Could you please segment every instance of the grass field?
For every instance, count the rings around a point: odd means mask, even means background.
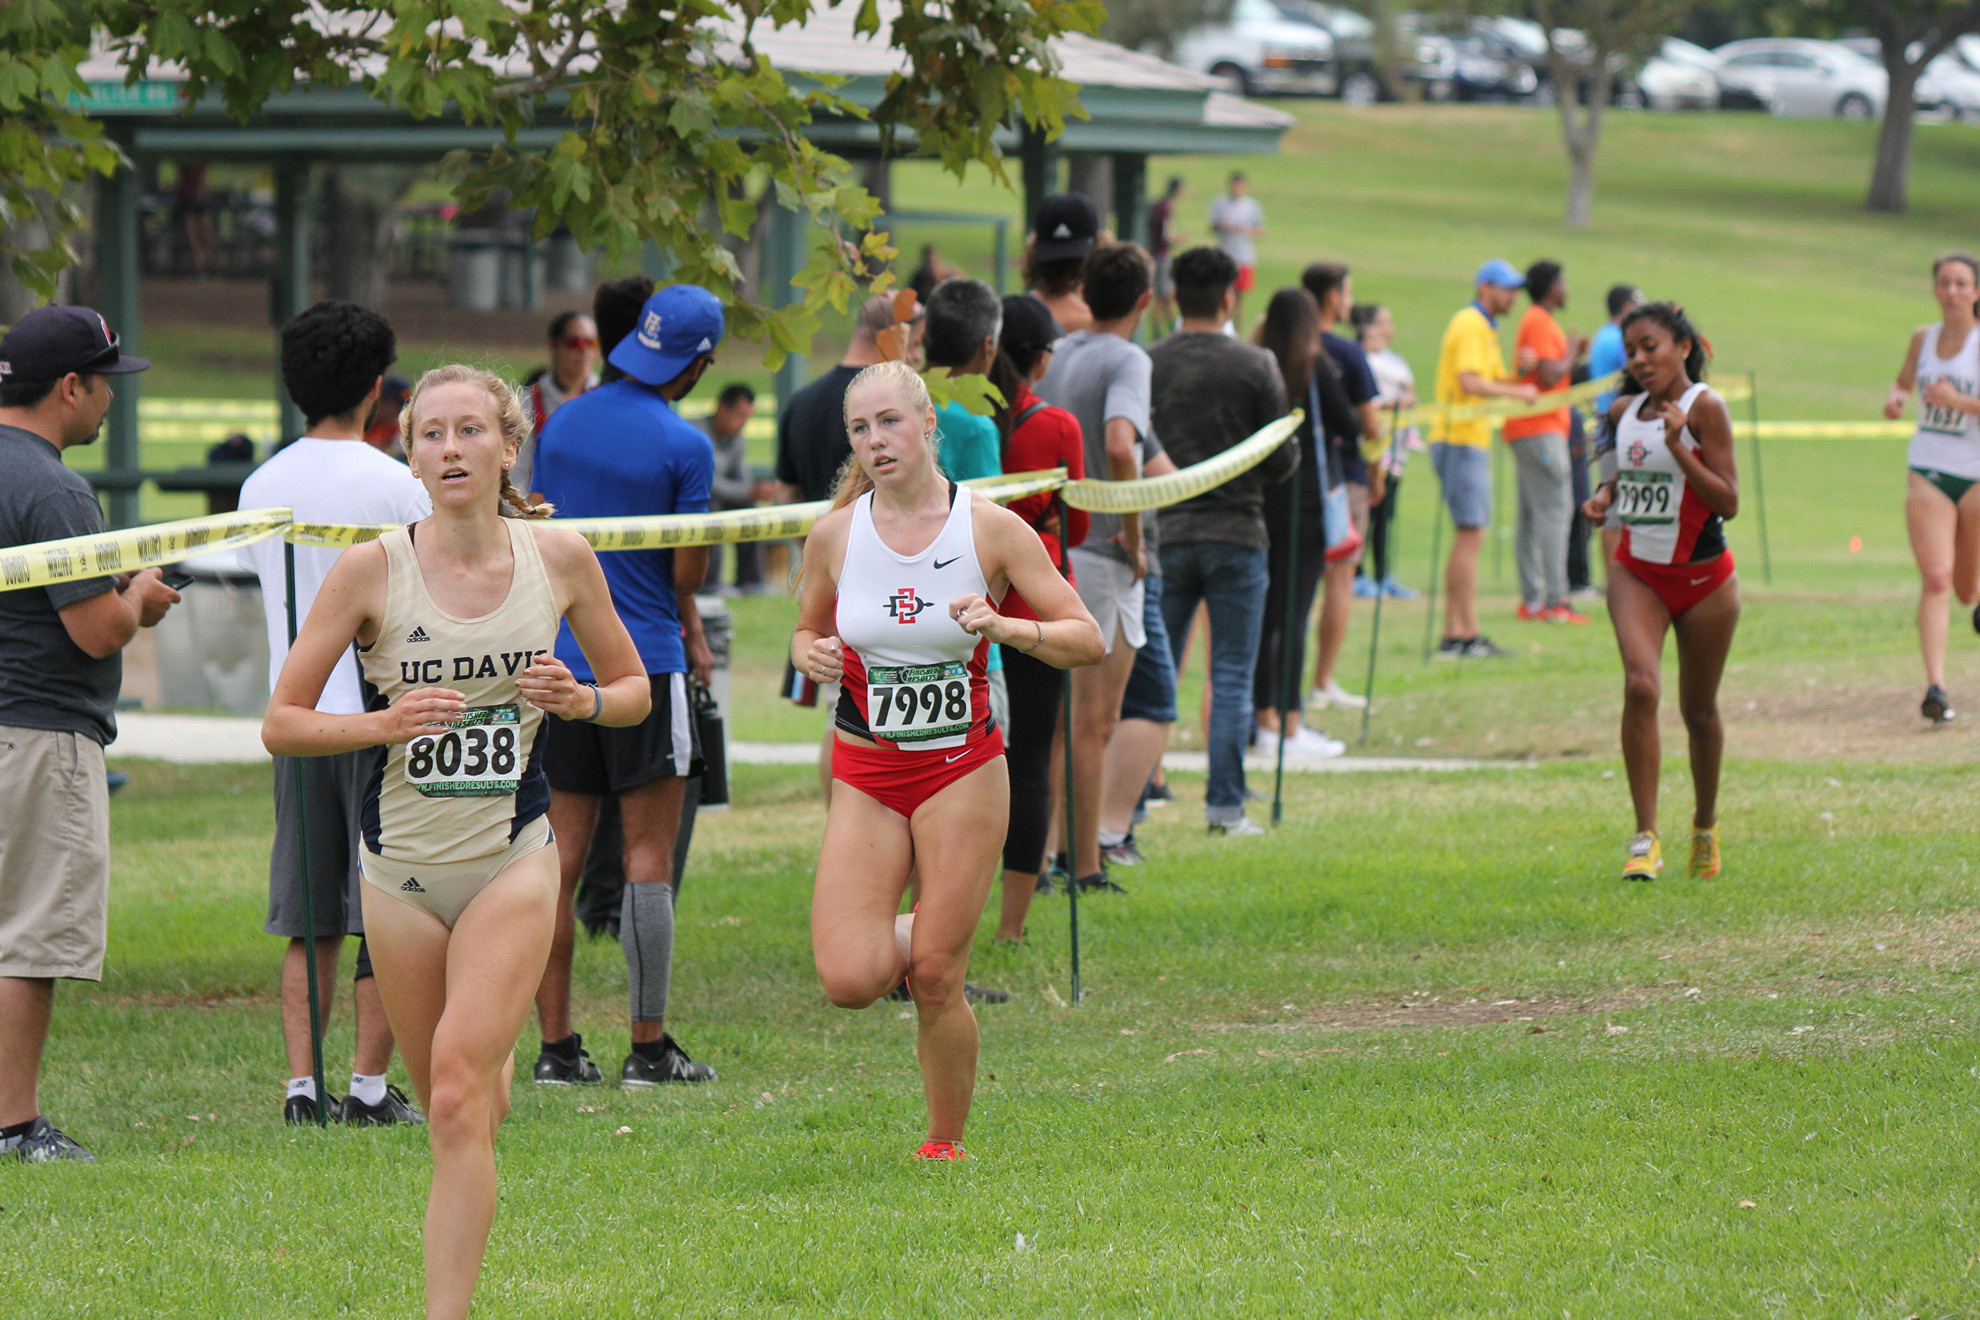
[[[1762,581],[1751,454],[1741,447],[1747,513],[1729,529],[1748,599],[1727,682],[1726,876],[1693,883],[1677,860],[1648,887],[1615,879],[1629,816],[1614,734],[1619,678],[1608,629],[1515,624],[1509,546],[1486,576],[1485,626],[1515,657],[1493,665],[1422,663],[1426,604],[1386,608],[1370,751],[1502,761],[1474,772],[1291,776],[1284,824],[1269,840],[1213,841],[1200,829],[1201,779],[1176,775],[1179,800],[1143,829],[1150,864],[1122,876],[1131,893],[1082,903],[1086,1002],[1071,1007],[1064,900],[1041,901],[1019,951],[979,940],[973,979],[1013,989],[1014,1003],[983,1010],[983,1070],[968,1165],[914,1167],[921,1111],[911,1023],[887,1005],[854,1015],[827,1007],[811,970],[805,912],[822,815],[809,768],[740,769],[734,810],[702,819],[683,894],[672,1025],[722,1079],[691,1093],[518,1091],[501,1147],[503,1190],[478,1316],[919,1316],[1967,1317],[1980,1313],[1978,1198],[1980,902],[1971,728],[1923,729],[1897,443],[1803,442],[1768,447],[1765,485],[1775,582]],[[96,1168],[0,1166],[0,1225],[20,1248],[0,1255],[0,1317],[415,1315],[426,1148],[417,1133],[282,1129],[273,939],[260,934],[271,813],[266,769],[123,762],[133,781],[114,801],[112,943],[105,982],[60,991],[44,1107],[104,1159]],[[1916,259],[1956,240],[1966,138],[1922,129],[1915,215],[1875,222],[1852,211],[1869,132],[1843,125],[1625,117],[1612,135],[1595,235],[1563,241],[1551,120],[1501,111],[1359,115],[1305,108],[1293,143],[1342,166],[1330,181],[1287,160],[1252,165],[1269,209],[1344,247],[1369,275],[1363,294],[1396,302],[1421,363],[1428,321],[1461,296],[1481,215],[1511,235],[1490,250],[1573,261],[1584,303],[1636,253],[1693,304],[1727,361],[1793,375],[1811,416],[1865,412],[1918,305]],[[821,718],[769,700],[792,603],[738,600],[735,737],[811,739]],[[623,961],[615,943],[580,943],[577,1021],[608,1068],[625,1049]],[[1406,482],[1399,573],[1422,586],[1430,555],[1430,476],[1420,462]],[[1680,840],[1689,788],[1674,720],[1665,773],[1666,832]],[[1949,682],[1956,700],[1980,695],[1980,648],[1958,625]],[[1373,612],[1359,603],[1342,677],[1363,681]],[[1285,225],[1268,241],[1268,280],[1310,256]],[[326,1057],[339,1092],[350,1050],[347,1004]],[[1679,170],[1642,163],[1664,137],[1688,144]],[[1198,709],[1200,662],[1184,680],[1185,716]],[[1693,190],[1679,206],[1651,178]]]

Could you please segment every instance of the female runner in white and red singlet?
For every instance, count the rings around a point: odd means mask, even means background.
[[[920,1159],[961,1159],[978,1055],[977,1024],[962,992],[969,954],[1006,832],[1010,795],[1001,732],[989,716],[985,665],[990,644],[1010,645],[1062,669],[1099,662],[1105,649],[1097,626],[1024,520],[943,476],[936,455],[936,415],[924,382],[905,363],[889,361],[866,368],[849,385],[843,406],[852,450],[832,507],[808,535],[800,611],[791,650],[793,664],[817,683],[840,682],[830,811],[817,870],[812,917],[815,962],[831,1002],[846,1008],[866,1007],[906,978],[919,1015],[917,1047],[930,1123]],[[1014,588],[1038,617],[1006,618],[995,606]],[[920,897],[913,914],[897,915],[912,874]]]
[[[1739,587],[1722,522],[1738,513],[1738,490],[1730,418],[1722,398],[1702,381],[1707,345],[1679,308],[1669,303],[1650,303],[1630,311],[1621,322],[1629,372],[1611,409],[1619,472],[1583,506],[1590,521],[1599,524],[1614,504],[1623,529],[1608,587],[1608,603],[1626,672],[1621,741],[1637,821],[1622,878],[1652,880],[1662,867],[1657,810],[1661,747],[1657,719],[1665,632],[1676,631],[1680,710],[1688,732],[1695,799],[1689,871],[1696,878],[1714,878],[1720,870],[1716,804],[1724,741],[1716,697],[1740,611]]]
[[[1942,320],[1916,329],[1884,410],[1886,419],[1898,420],[1915,385],[1921,394],[1916,429],[1908,449],[1907,528],[1921,580],[1917,625],[1928,684],[1920,713],[1935,724],[1950,722],[1955,714],[1944,684],[1949,628],[1949,595],[1970,606],[1980,599],[1980,443],[1980,318],[1976,318],[1976,297],[1980,297],[1980,262],[1964,252],[1943,253],[1932,265],[1933,291],[1942,313]],[[1975,608],[1974,623],[1980,630],[1980,608]]]

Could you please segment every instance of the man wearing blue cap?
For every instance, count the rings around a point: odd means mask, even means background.
[[[546,721],[545,770],[553,792],[549,817],[559,845],[562,891],[555,940],[537,999],[543,1044],[533,1075],[542,1083],[596,1083],[603,1079],[571,1027],[570,981],[576,922],[572,903],[604,795],[617,795],[623,820],[625,883],[619,932],[629,971],[632,1047],[621,1068],[625,1087],[713,1080],[712,1068],[694,1062],[664,1028],[674,937],[673,857],[687,778],[699,770],[685,674],[707,683],[713,663],[693,602],[709,560],[706,547],[621,551],[600,557],[615,606],[637,645],[653,685],[653,711],[641,725],[621,730],[554,718]],[[725,327],[721,303],[705,288],[680,283],[657,291],[644,303],[637,326],[608,355],[624,376],[565,402],[549,419],[539,440],[532,485],[566,517],[634,516],[701,513],[709,509],[715,457],[708,437],[674,410],[712,364]],[[567,626],[560,632],[555,653],[582,682],[594,677]]]
[[[1452,418],[1438,413],[1431,418],[1431,460],[1456,529],[1445,573],[1445,631],[1437,654],[1444,658],[1488,658],[1505,654],[1479,632],[1476,609],[1476,571],[1491,509],[1490,419]],[[1511,310],[1525,279],[1508,261],[1496,258],[1486,262],[1476,274],[1474,300],[1452,318],[1443,337],[1435,379],[1435,402],[1448,407],[1476,404],[1490,398],[1512,398],[1530,402],[1538,395],[1536,385],[1509,380],[1497,332],[1497,320]]]

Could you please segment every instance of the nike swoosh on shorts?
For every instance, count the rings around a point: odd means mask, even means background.
[[[953,763],[962,757],[968,754],[969,750],[967,748],[951,756],[945,757],[945,763]]]

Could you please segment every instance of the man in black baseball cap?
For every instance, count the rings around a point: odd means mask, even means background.
[[[107,384],[96,380],[97,376],[140,372],[152,365],[148,360],[122,354],[119,337],[96,311],[76,306],[46,306],[28,313],[0,339],[0,408],[34,407],[58,392],[62,394],[63,447],[93,443],[114,394]]]
[[[57,979],[101,980],[107,924],[109,838],[104,746],[114,738],[122,675],[121,650],[141,628],[156,624],[178,596],[152,567],[130,575],[78,577],[0,593],[0,882],[0,1161],[90,1161],[91,1155],[40,1112],[37,1087]],[[103,532],[103,512],[86,478],[63,465],[63,450],[93,441],[113,395],[104,375],[143,370],[149,363],[121,355],[117,337],[94,311],[75,307],[47,307],[28,314],[0,343],[0,550]]]
[[[1057,324],[1067,332],[1089,328],[1092,318],[1079,292],[1084,260],[1096,245],[1100,231],[1100,216],[1094,202],[1080,193],[1062,193],[1045,196],[1040,203],[1024,259],[1025,286],[1045,304]]]

